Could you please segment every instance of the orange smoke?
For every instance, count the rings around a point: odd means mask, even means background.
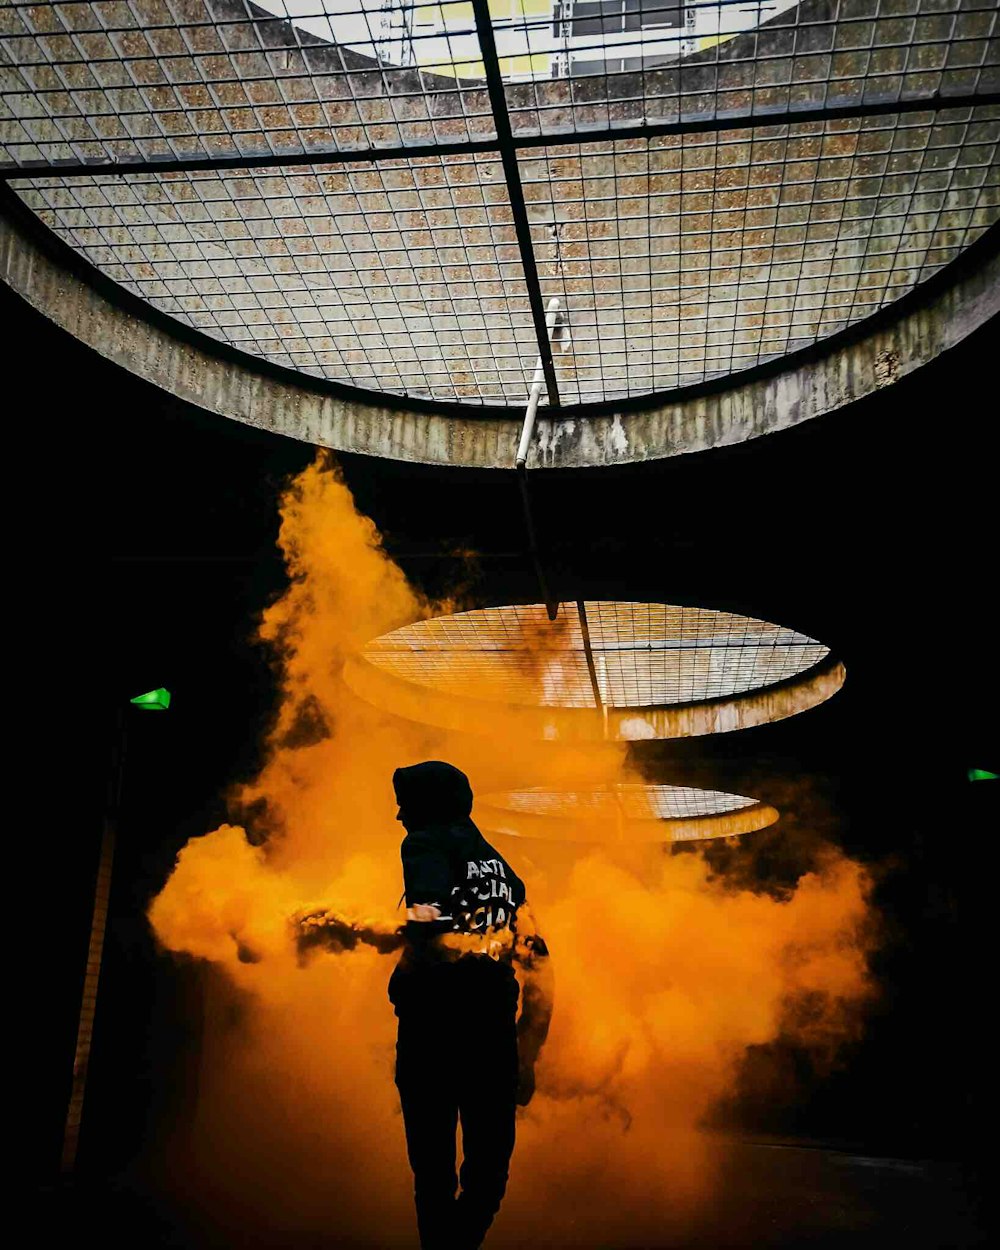
[[[390,778],[393,768],[427,758],[446,758],[467,771],[476,793],[529,785],[591,785],[621,777],[624,749],[508,740],[499,732],[461,736],[388,717],[354,697],[339,678],[344,658],[371,638],[431,612],[380,548],[378,537],[325,457],[298,477],[283,501],[281,541],[290,576],[289,590],[263,615],[260,636],[277,649],[283,665],[282,694],[263,771],[233,799],[248,826],[227,825],[188,844],[148,914],[163,947],[210,963],[196,1119],[171,1164],[171,1181],[205,1222],[240,1231],[244,1244],[266,1244],[291,1232],[336,1231],[337,1245],[415,1245],[411,1184],[392,1073],[395,1022],[385,991],[393,960],[365,944],[300,960],[289,918],[305,909],[329,907],[359,927],[390,928],[401,922],[399,840]],[[519,1121],[510,1190],[488,1245],[602,1246],[650,1244],[713,1192],[714,1158],[699,1124],[730,1086],[744,1050],[798,1026],[802,1042],[829,1050],[850,1030],[856,1007],[869,992],[863,935],[870,932],[866,877],[861,867],[827,847],[792,893],[780,898],[727,882],[697,853],[673,855],[656,846],[591,848],[506,841],[500,844],[525,880],[553,959],[557,993],[552,1029],[539,1064],[537,1094]],[[789,1011],[807,995],[809,1012]]]

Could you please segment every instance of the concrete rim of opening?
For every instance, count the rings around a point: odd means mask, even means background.
[[[32,307],[108,360],[203,410],[334,450],[464,468],[511,468],[523,418],[518,410],[471,410],[408,399],[405,403],[338,384],[315,380],[226,346],[155,311],[103,276],[58,239],[4,189],[0,195],[0,277]],[[995,225],[945,269],[881,312],[822,343],[740,375],[681,394],[606,405],[596,411],[564,409],[557,418],[540,412],[528,467],[575,468],[639,462],[735,444],[821,416],[890,386],[957,344],[1000,311],[1000,227]]]
[[[620,783],[612,787],[595,789],[585,795],[632,790],[649,792],[672,791],[709,800],[716,795],[720,801],[739,799],[739,804],[720,811],[707,810],[694,815],[662,817],[637,817],[626,812],[582,813],[535,812],[512,806],[512,798],[555,795],[578,796],[580,791],[555,792],[539,787],[488,794],[476,800],[475,818],[488,833],[541,841],[596,844],[667,843],[707,840],[747,834],[770,826],[779,819],[779,812],[770,805],[752,798],[698,790],[688,787]],[[612,798],[610,807],[623,807]]]
[[[209,0],[174,14],[144,43],[149,14],[124,8],[109,25],[78,15],[70,47],[27,10],[14,21],[7,156],[0,174],[38,218],[107,275],[169,314],[275,364],[341,381],[354,402],[420,394],[436,406],[462,401],[516,407],[527,402],[537,349],[564,443],[570,421],[624,412],[631,401],[689,400],[688,387],[748,380],[742,371],[820,342],[918,287],[995,221],[998,61],[986,14],[952,26],[900,28],[892,2],[849,14],[823,0],[783,0],[755,19],[704,30],[704,13],[687,10],[677,47],[653,49],[682,12],[639,15],[638,61],[604,28],[599,44],[618,51],[576,71],[551,65],[527,87],[501,82],[502,16],[479,3],[428,60],[430,29],[417,19],[395,70],[383,29],[351,51],[352,32],[325,21],[306,38],[286,6]],[[555,369],[543,304],[562,300],[564,368]],[[439,162],[456,158],[455,184],[474,189],[438,202]],[[118,95],[138,46],[149,54],[133,90]],[[411,212],[415,191],[448,213]],[[109,90],[69,93],[52,87],[51,79]],[[231,109],[243,89],[260,110]],[[878,376],[890,381],[897,362],[885,359]],[[614,429],[618,458],[631,440]]]
[[[729,623],[749,622],[798,637],[822,655],[770,683],[736,689],[686,701],[597,705],[522,703],[502,702],[496,694],[476,698],[444,691],[432,681],[409,679],[370,659],[375,645],[406,631],[413,632],[429,622],[420,622],[376,639],[346,661],[343,672],[347,685],[367,703],[405,719],[459,732],[486,734],[496,731],[552,742],[625,742],[692,737],[733,731],[781,720],[810,709],[832,697],[844,684],[846,668],[820,643],[763,621],[705,609],[690,609]],[[550,649],[549,656],[572,657],[580,669],[582,652],[574,637],[565,648]],[[514,608],[481,610],[432,618],[428,621],[457,621],[491,612],[514,612]],[[617,608],[669,608],[673,605],[645,605],[622,603]],[[458,675],[466,682],[461,669],[462,647],[455,645],[452,658],[459,657]],[[522,609],[543,615],[542,605],[523,605]],[[636,656],[644,653],[642,643],[624,650]],[[436,659],[424,666],[433,676]],[[439,655],[447,663],[448,651],[442,648]],[[554,675],[557,683],[567,680],[562,673]]]

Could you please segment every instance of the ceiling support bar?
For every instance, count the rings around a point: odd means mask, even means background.
[[[532,563],[542,600],[545,605],[549,621],[554,621],[557,617],[559,602],[554,598],[550,589],[537,539],[537,533],[534,522],[527,472],[522,470],[517,472],[517,476],[521,497],[523,514],[528,541],[528,553]]]
[[[536,420],[538,406],[544,379],[543,359],[540,354],[537,362],[523,424],[517,452],[515,466],[518,471],[526,471],[526,464]],[[556,296],[549,300],[545,316],[547,341],[551,344],[559,313],[560,301]]]
[[[496,152],[503,147],[498,137],[441,143],[409,144],[363,148],[252,154],[230,156],[164,157],[117,161],[112,159],[39,161],[0,166],[0,182],[41,177],[71,178],[110,175],[194,172],[262,168],[285,168],[345,163],[362,163]],[[504,112],[509,143],[516,149],[532,149],[677,135],[718,132],[924,112],[1000,105],[1000,91],[957,95],[936,95],[899,100],[710,116],[674,121],[655,121],[554,132],[532,132],[512,137],[508,113]]]
[[[583,641],[586,660],[596,708],[602,711],[604,710],[604,701],[602,697],[597,674],[590,635],[585,602],[577,599],[576,603]]]
[[[539,355],[531,388],[515,462],[515,467],[518,477],[525,523],[529,544],[529,553],[549,619],[555,621],[559,603],[551,596],[537,540],[537,534],[533,517],[527,471],[527,459],[534,430],[538,405],[544,381],[543,360]],[[545,317],[547,341],[551,342],[558,319],[560,300],[554,297],[549,302]]]
[[[558,388],[527,212],[505,93],[489,11],[489,0],[472,0],[475,22],[494,119],[498,147],[503,166],[528,297],[544,377],[549,407],[559,405]]]

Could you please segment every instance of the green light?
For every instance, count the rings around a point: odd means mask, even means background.
[[[132,698],[130,702],[144,710],[155,710],[160,711],[169,709],[171,698],[170,692],[165,688],[159,688]]]
[[[998,779],[998,774],[987,770],[975,768],[970,768],[967,773],[969,781],[994,780]]]

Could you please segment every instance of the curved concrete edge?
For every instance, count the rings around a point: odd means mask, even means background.
[[[129,311],[130,300],[118,305],[49,253],[22,222],[0,213],[0,278],[40,313],[113,363],[204,410],[299,440],[337,450],[420,463],[471,468],[512,468],[522,422],[507,416],[448,414],[364,401],[343,395],[260,368],[250,355],[235,361],[213,352],[208,336],[172,334],[163,324]],[[857,341],[812,354],[809,360],[723,390],[640,410],[538,421],[529,461],[530,467],[577,468],[638,462],[728,445],[783,429],[844,406],[891,385],[962,340],[1000,310],[1000,255],[994,255],[975,272],[965,273],[949,288],[929,295]]]
[[[794,426],[848,405],[892,385],[962,341],[1000,311],[1000,254],[993,254],[977,271],[963,275],[954,285],[908,308],[896,317],[883,320],[868,335],[825,351],[818,345],[806,361],[728,389],[640,411],[584,419],[539,419],[532,467],[578,467],[638,462],[727,446]]]
[[[685,842],[744,835],[772,825],[779,819],[779,812],[768,804],[758,803],[731,812],[669,820],[631,820],[602,833],[596,829],[594,819],[574,821],[567,817],[549,817],[539,814],[517,812],[492,805],[489,795],[476,802],[475,817],[484,832],[526,840],[592,845]]]
[[[621,742],[706,736],[750,728],[785,719],[811,709],[831,698],[844,684],[847,673],[842,663],[829,658],[794,678],[741,695],[691,704],[648,709],[608,709],[608,737]]]
[[[257,368],[252,356],[235,362],[212,352],[212,341],[205,336],[182,337],[114,302],[52,256],[20,222],[0,211],[0,278],[33,308],[109,361],[201,409],[288,437],[337,450],[431,464],[473,466],[513,466],[519,429],[514,421],[497,418],[465,418],[363,402],[328,392],[302,375],[302,384]]]
[[[832,697],[843,685],[847,673],[841,663],[829,658],[795,678],[739,696],[683,705],[639,709],[609,708],[606,718],[596,710],[521,706],[452,697],[430,688],[396,678],[357,656],[348,660],[343,669],[344,681],[356,695],[381,710],[409,720],[452,731],[483,735],[502,731],[531,739],[555,742],[627,742],[704,736],[753,727],[783,719],[810,709]]]

